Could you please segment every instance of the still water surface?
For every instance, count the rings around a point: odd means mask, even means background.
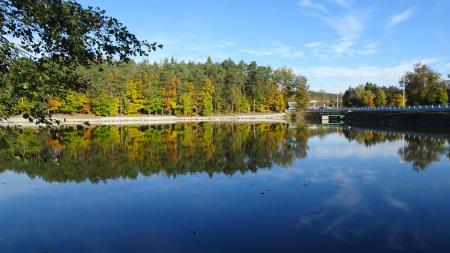
[[[419,135],[403,132],[381,132],[364,129],[328,128],[308,125],[264,124],[211,124],[205,123],[149,126],[69,128],[59,131],[28,129],[13,133],[2,130],[3,137],[0,152],[0,252],[301,252],[450,252],[450,158],[449,136]]]

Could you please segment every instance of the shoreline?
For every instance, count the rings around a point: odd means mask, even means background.
[[[92,125],[130,125],[153,124],[173,124],[183,122],[269,122],[286,123],[285,119],[286,113],[276,113],[272,114],[244,114],[228,115],[206,116],[124,116],[102,117],[93,116],[87,117],[78,117],[71,115],[64,116],[66,115],[58,115],[52,118],[52,123],[59,119],[61,125],[73,126],[74,125],[83,125],[87,124]],[[42,126],[45,124],[36,124],[35,122],[31,122],[26,119],[17,117],[13,117],[6,120],[0,120],[0,126]]]

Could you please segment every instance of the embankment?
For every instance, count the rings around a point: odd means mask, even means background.
[[[100,125],[125,125],[148,124],[171,124],[183,122],[277,122],[284,123],[286,114],[284,113],[278,113],[274,114],[246,114],[230,115],[200,116],[181,117],[175,116],[126,116],[104,117],[100,117],[88,116],[88,117],[65,115],[58,115],[52,118],[53,122],[59,121],[61,125],[81,125],[85,124]],[[28,120],[21,117],[13,117],[6,120],[0,120],[0,126],[3,125],[37,126],[34,122],[29,122]]]
[[[344,123],[347,125],[359,127],[380,127],[390,129],[397,129],[419,131],[426,131],[432,129],[439,132],[450,132],[450,112],[352,112],[346,114],[343,119]]]

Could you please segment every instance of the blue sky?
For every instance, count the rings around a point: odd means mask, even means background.
[[[450,19],[447,14],[450,9],[450,0],[368,0],[364,1],[348,0],[202,0],[183,1],[179,0],[121,0],[95,1],[81,0],[81,4],[96,6],[106,10],[107,14],[118,18],[133,32],[141,38],[164,44],[164,49],[153,53],[149,58],[153,61],[159,61],[166,57],[173,57],[179,60],[203,61],[210,55],[216,62],[229,58],[238,61],[242,59],[248,62],[254,59],[259,64],[275,67],[290,66],[298,73],[306,76],[312,90],[343,91],[349,86],[370,81],[383,85],[398,85],[398,80],[402,73],[412,69],[413,64],[419,61],[430,65],[436,70],[446,75],[450,73]]]

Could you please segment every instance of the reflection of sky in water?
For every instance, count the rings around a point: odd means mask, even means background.
[[[337,134],[330,134],[325,138],[321,139],[317,137],[310,138],[308,143],[310,148],[308,154],[309,157],[324,159],[346,158],[348,157],[364,159],[365,158],[394,157],[398,157],[398,152],[403,146],[403,141],[401,140],[390,142],[381,143],[372,146],[366,147],[363,145],[358,145],[358,149],[355,149],[355,141],[349,142],[343,135]]]
[[[0,248],[5,252],[83,252],[141,252],[145,251],[166,252],[326,252],[435,251],[448,252],[450,248],[449,238],[450,234],[450,164],[448,159],[444,158],[429,165],[426,170],[418,172],[411,169],[411,164],[402,162],[397,151],[402,148],[402,141],[386,142],[367,147],[355,142],[349,142],[341,135],[332,134],[322,138],[311,137],[308,142],[308,155],[285,168],[276,167],[232,175],[216,174],[212,177],[204,173],[167,177],[161,173],[148,177],[139,176],[136,180],[116,179],[94,184],[87,181],[82,183],[48,183],[38,178],[30,179],[24,174],[5,172],[0,175]]]

